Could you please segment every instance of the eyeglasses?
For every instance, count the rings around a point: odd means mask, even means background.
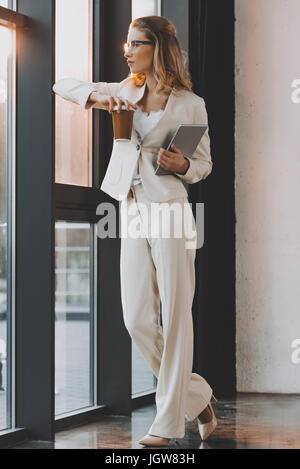
[[[136,50],[138,46],[145,44],[153,44],[153,41],[140,41],[134,40],[136,41],[131,41],[131,43],[125,43],[124,46],[124,51],[127,53],[130,48],[133,48],[131,49]]]

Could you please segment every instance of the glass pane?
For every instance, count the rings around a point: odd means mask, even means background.
[[[56,95],[56,182],[88,187],[92,187],[92,110],[87,111],[79,106]],[[73,78],[84,81],[93,81],[92,72],[92,33],[93,29],[92,14],[92,0],[56,0],[56,81],[63,78]]]
[[[132,20],[133,20],[139,17],[146,16],[156,15],[160,15],[160,0],[132,0]]]
[[[9,353],[11,336],[10,332],[12,315],[11,314],[11,298],[8,294],[11,288],[10,282],[12,277],[11,266],[11,241],[10,218],[11,209],[10,205],[11,201],[11,185],[10,174],[13,155],[13,145],[14,115],[14,82],[15,76],[14,72],[15,58],[15,33],[6,28],[0,26],[0,431],[11,427],[11,357]]]
[[[56,415],[94,405],[94,391],[93,387],[94,377],[94,339],[94,316],[93,287],[93,259],[94,245],[93,236],[94,230],[92,225],[86,223],[56,222],[55,273],[55,378],[55,411]]]
[[[16,7],[15,6],[16,0],[0,0],[0,6],[8,8],[14,10],[16,10]]]

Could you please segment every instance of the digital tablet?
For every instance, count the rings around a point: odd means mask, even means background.
[[[191,158],[194,153],[204,134],[208,127],[207,125],[189,124],[181,124],[177,129],[166,148],[169,151],[172,144],[182,151],[182,154],[186,157]],[[174,171],[166,170],[161,167],[158,164],[154,174],[158,175],[165,175],[174,174]]]

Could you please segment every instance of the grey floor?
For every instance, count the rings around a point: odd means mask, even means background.
[[[170,448],[178,450],[187,449],[300,449],[300,421],[299,417],[300,395],[287,395],[244,393],[238,393],[235,397],[228,399],[219,399],[218,404],[212,403],[217,418],[218,424],[214,432],[203,443],[199,434],[197,420],[186,423],[185,437],[176,442],[173,438],[169,444]],[[156,412],[155,405],[150,405],[133,411],[131,416],[104,416],[96,422],[61,431],[56,433],[54,442],[47,442],[29,441],[23,443],[13,448],[85,449],[142,449],[146,448],[138,443],[139,439],[147,432],[155,417]],[[200,456],[195,452],[196,458],[195,462],[201,464]]]
[[[92,403],[90,399],[90,367],[89,346],[90,342],[89,335],[89,321],[80,321],[70,320],[68,321],[56,321],[56,325],[55,332],[56,336],[55,351],[56,356],[55,387],[55,411],[57,416],[61,414],[90,406]],[[132,382],[132,394],[155,390],[153,375],[147,364],[133,343],[132,343],[132,367],[133,371]],[[6,417],[7,395],[6,391],[0,391],[0,430],[7,428],[8,425]],[[6,325],[4,321],[0,321],[0,338],[4,339],[6,335]],[[6,364],[2,368],[3,384],[5,390],[7,389],[6,376]]]

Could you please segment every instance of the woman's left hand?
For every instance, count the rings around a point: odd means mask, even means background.
[[[171,150],[173,151],[168,151],[162,148],[159,150],[157,162],[159,166],[166,170],[174,171],[175,172],[184,173],[187,169],[189,165],[188,161],[184,157],[180,149],[174,146],[176,145],[171,145]]]

